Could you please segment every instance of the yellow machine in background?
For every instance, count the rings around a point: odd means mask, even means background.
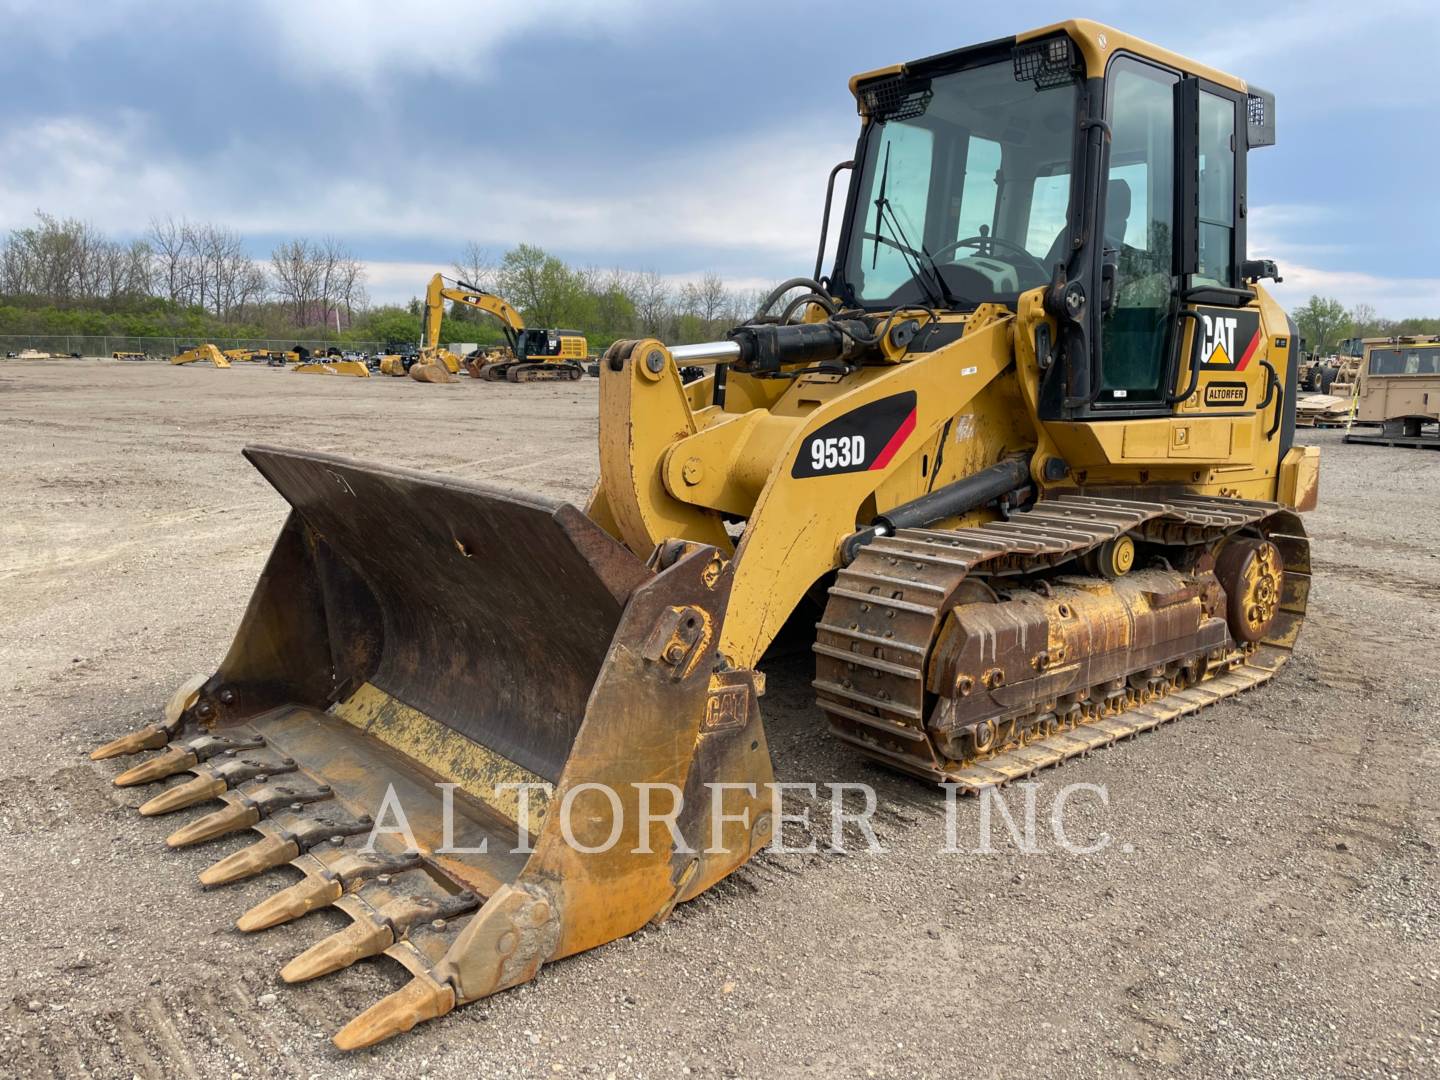
[[[228,368],[232,365],[230,359],[215,345],[206,343],[185,350],[170,359],[172,365],[180,365],[197,362],[208,362],[217,368]]]
[[[347,360],[336,357],[328,357],[317,360],[298,364],[291,370],[298,373],[350,376],[364,378],[370,377],[368,366],[361,361]]]
[[[382,372],[390,374],[408,374],[417,381],[443,383],[452,381],[452,377],[461,371],[461,360],[439,344],[439,336],[446,300],[468,304],[470,294],[446,287],[439,273],[432,277],[427,289],[419,357],[406,366],[402,357],[385,357],[380,364]]]
[[[588,351],[588,340],[578,331],[527,328],[519,312],[499,297],[463,282],[447,285],[444,276],[437,273],[430,280],[427,290],[421,352],[422,364],[429,357],[437,358],[451,374],[458,370],[458,358],[438,345],[445,301],[488,313],[499,321],[507,341],[506,349],[480,350],[480,355],[469,359],[466,365],[472,376],[492,381],[528,382],[559,379],[572,380],[582,378]],[[412,366],[411,377],[419,377]]]
[[[714,885],[771,840],[775,821],[759,666],[783,624],[814,628],[816,717],[857,756],[926,780],[979,791],[1158,726],[1272,679],[1295,647],[1309,596],[1309,547],[1298,513],[1316,502],[1318,452],[1294,443],[1296,332],[1262,285],[1275,266],[1245,258],[1245,155],[1274,141],[1274,98],[1238,79],[1090,21],[1074,21],[858,76],[850,84],[863,119],[832,271],[787,282],[723,342],[669,347],[655,339],[615,343],[600,364],[599,480],[585,509],[458,478],[258,445],[244,452],[292,507],[229,652],[217,671],[181,685],[158,722],[96,751],[96,758],[158,749],[117,784],[192,774],[142,807],[150,815],[218,798],[219,808],[173,833],[173,847],[253,828],[259,839],[201,875],[212,886],[289,862],[303,877],[240,917],[253,932],[333,904],[354,925],[304,951],[281,974],[298,982],[384,952],[413,979],[348,1023],[334,1039],[343,1049],[365,1046],[536,976],[542,965],[629,934]],[[391,796],[403,804],[409,837],[370,832]],[[692,364],[712,372],[687,386],[679,370]]]

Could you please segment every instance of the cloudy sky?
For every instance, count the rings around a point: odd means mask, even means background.
[[[712,269],[746,286],[775,280],[811,266],[826,172],[852,152],[858,122],[845,83],[851,73],[1004,35],[1081,12],[1074,4],[891,0],[875,5],[739,0],[473,0],[437,5],[361,0],[251,0],[247,3],[116,0],[0,0],[6,107],[0,115],[0,230],[27,224],[36,209],[87,219],[117,236],[137,235],[156,214],[212,221],[243,231],[259,258],[287,237],[337,235],[367,262],[375,300],[405,300],[472,240],[498,253],[521,240],[537,243],[574,262],[655,270],[681,279]],[[1276,258],[1286,278],[1279,295],[1290,303],[1316,292],[1374,305],[1382,315],[1440,314],[1440,60],[1440,3],[1179,4],[1090,2],[1083,13],[1225,69],[1277,93],[1280,144],[1250,157],[1251,254]]]

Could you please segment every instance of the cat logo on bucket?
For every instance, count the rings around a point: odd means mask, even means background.
[[[1196,354],[1203,368],[1245,371],[1259,349],[1261,338],[1258,312],[1244,309],[1199,308],[1197,329],[1198,337]]]

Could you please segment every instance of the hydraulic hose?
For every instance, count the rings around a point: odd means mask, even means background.
[[[774,288],[766,297],[758,307],[752,321],[757,322],[766,317],[769,311],[778,300],[786,293],[796,288],[806,288],[809,292],[824,295],[826,289],[820,282],[808,277],[796,277],[786,280]]]

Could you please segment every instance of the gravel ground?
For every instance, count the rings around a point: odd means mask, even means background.
[[[1324,448],[1321,507],[1307,518],[1317,563],[1310,618],[1295,659],[1271,686],[1042,776],[1035,793],[1042,820],[1065,783],[1102,784],[1109,804],[1082,792],[1066,808],[1071,842],[1110,841],[1095,855],[1067,854],[1045,828],[1027,855],[996,825],[992,852],[980,852],[978,806],[961,802],[954,820],[961,852],[947,854],[945,802],[935,790],[862,763],[823,733],[804,655],[772,664],[764,710],[777,771],[786,781],[868,781],[880,796],[875,825],[884,853],[827,851],[828,821],[815,820],[815,854],[765,854],[655,929],[545,969],[533,984],[464,1008],[372,1051],[344,1057],[328,1041],[340,1024],[405,979],[383,958],[294,989],[277,980],[281,964],[345,920],[328,912],[249,938],[232,921],[292,871],[208,893],[194,875],[243,837],[171,854],[161,842],[170,827],[132,813],[144,795],[109,785],[118,763],[86,760],[94,743],[147,722],[180,679],[218,663],[283,516],[283,505],[237,451],[247,441],[269,441],[444,471],[581,500],[595,475],[596,384],[423,386],[407,380],[296,379],[276,370],[68,360],[0,362],[0,458],[7,512],[0,519],[0,766],[0,1074],[20,1076],[720,1076],[1163,1075],[1178,1076],[1440,1075],[1440,784],[1440,656],[1440,453],[1343,446],[1337,432],[1304,432]]]

